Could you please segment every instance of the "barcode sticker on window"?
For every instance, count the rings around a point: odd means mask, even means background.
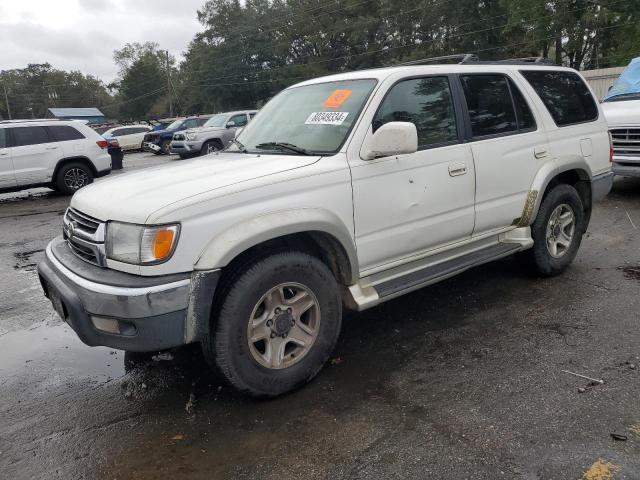
[[[306,120],[304,124],[311,125],[340,125],[344,122],[348,115],[348,112],[312,112]]]

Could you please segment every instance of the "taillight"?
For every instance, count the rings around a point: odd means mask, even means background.
[[[611,132],[608,132],[609,137],[610,151],[610,157],[609,159],[611,164],[613,162],[614,150],[613,141]]]
[[[101,149],[105,149],[108,147],[108,143],[107,140],[103,140],[105,139],[96,141],[96,143]]]

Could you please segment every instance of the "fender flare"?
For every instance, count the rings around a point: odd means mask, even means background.
[[[327,210],[312,208],[303,208],[272,212],[239,222],[226,229],[213,238],[203,250],[195,264],[195,270],[207,270],[223,268],[239,255],[250,248],[270,240],[297,233],[309,233],[318,232],[330,236],[342,246],[348,260],[351,274],[351,283],[357,281],[359,270],[355,245],[352,235],[346,225],[333,213]]]
[[[519,219],[518,226],[529,226],[535,219],[539,210],[541,203],[547,188],[552,179],[565,172],[570,171],[576,171],[581,180],[591,182],[592,176],[591,168],[583,157],[575,156],[566,161],[563,161],[561,165],[558,165],[557,159],[546,163],[538,170],[533,182],[527,198],[522,217]]]

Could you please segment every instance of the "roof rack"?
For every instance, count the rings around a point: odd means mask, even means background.
[[[543,57],[527,57],[511,59],[480,61],[477,57],[473,56],[476,58],[470,59],[463,59],[459,64],[479,64],[483,65],[498,64],[527,65],[538,65],[542,66],[547,65],[555,65],[550,59]]]
[[[543,57],[527,57],[511,59],[481,61],[476,54],[467,53],[465,54],[457,54],[433,57],[415,60],[396,64],[393,66],[404,66],[421,65],[435,63],[443,63],[449,60],[459,60],[458,64],[465,65],[473,64],[484,65],[500,64],[509,65],[537,65],[541,66],[548,65],[553,65],[553,63],[550,59]]]
[[[433,63],[437,63],[448,60],[460,60],[459,64],[477,62],[479,61],[478,57],[474,54],[456,54],[452,55],[441,56],[415,60],[396,64],[398,66],[420,65],[425,64]]]

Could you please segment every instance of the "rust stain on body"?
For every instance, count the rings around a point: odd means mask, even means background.
[[[524,227],[529,225],[531,221],[531,217],[534,209],[538,193],[538,190],[530,190],[527,195],[525,205],[523,209],[522,216],[518,219],[514,220],[514,224],[518,227]]]

